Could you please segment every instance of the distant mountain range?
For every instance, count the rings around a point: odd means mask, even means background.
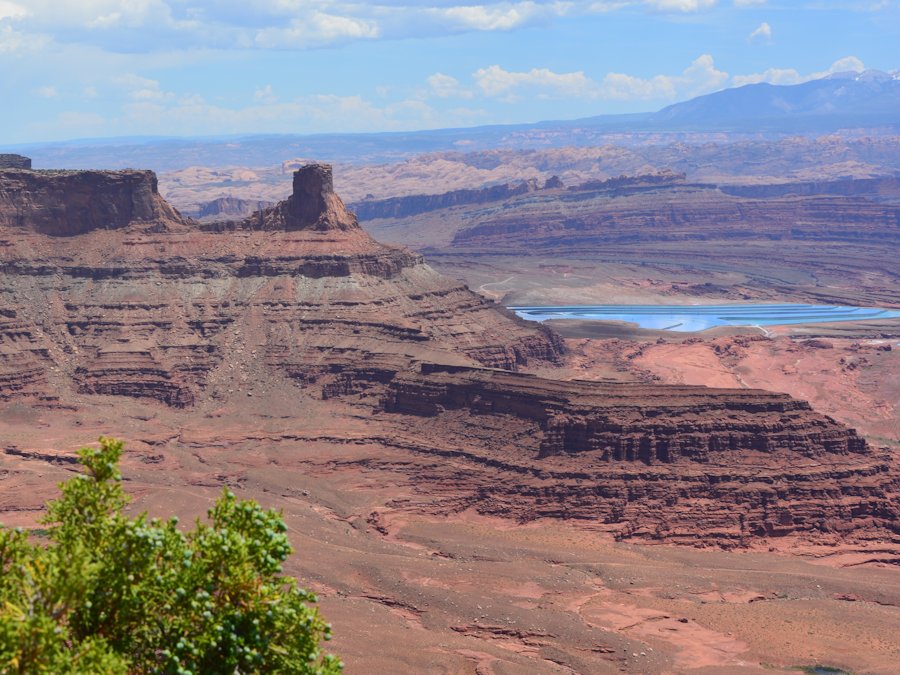
[[[520,149],[675,141],[704,140],[702,135],[726,132],[756,138],[800,134],[816,134],[866,129],[885,134],[900,134],[900,74],[869,70],[861,73],[847,72],[795,85],[752,84],[725,90],[669,106],[657,112],[622,115],[606,115],[574,120],[407,132],[305,135],[254,135],[190,138],[145,137],[96,139],[0,147],[0,151],[18,152],[33,157],[35,168],[120,168],[135,166],[167,171],[193,166],[270,166],[292,158],[310,158],[340,163],[389,162],[425,152],[485,150],[495,148]]]
[[[731,129],[737,131],[766,131],[831,130],[848,127],[900,126],[900,74],[870,70],[860,73],[852,72],[838,73],[825,78],[794,85],[753,84],[717,92],[666,107],[648,118],[649,126],[659,129]]]

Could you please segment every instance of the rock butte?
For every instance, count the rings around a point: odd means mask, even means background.
[[[290,198],[244,219],[201,224],[182,217],[158,195],[155,175],[146,171],[35,172],[13,169],[0,171],[0,399],[5,407],[15,404],[67,410],[108,410],[132,398],[176,416],[198,416],[238,399],[250,412],[287,404],[298,417],[310,406],[346,422],[347,431],[320,442],[368,442],[408,452],[415,460],[402,467],[432,499],[406,508],[446,513],[470,508],[523,521],[544,517],[577,519],[628,537],[732,546],[749,544],[757,537],[804,533],[812,537],[900,540],[897,478],[887,455],[868,446],[856,433],[790,396],[760,390],[554,381],[516,371],[535,365],[551,366],[564,360],[562,341],[551,332],[523,323],[460,284],[434,272],[417,253],[375,243],[333,191],[330,166],[313,164],[296,171]]]

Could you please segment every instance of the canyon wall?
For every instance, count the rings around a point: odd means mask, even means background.
[[[327,393],[363,403],[377,399],[383,442],[435,460],[428,470],[415,476],[436,515],[471,509],[524,522],[545,518],[573,519],[620,537],[729,547],[744,546],[757,539],[800,534],[831,542],[843,538],[900,545],[900,509],[896,500],[900,481],[889,452],[871,448],[854,432],[787,395],[749,389],[710,389],[705,387],[558,382],[527,375],[479,370],[467,367],[423,364],[417,369],[399,372],[345,369],[340,386]]]
[[[54,236],[74,236],[97,230],[121,229],[138,223],[151,223],[161,224],[165,221],[181,222],[181,217],[159,195],[156,175],[150,171],[45,171],[39,172],[7,169],[0,171],[0,227],[16,228],[36,233]]]
[[[274,206],[271,202],[255,200],[249,200],[226,196],[201,204],[195,215],[201,219],[215,219],[241,217],[246,217],[256,212]]]
[[[510,183],[475,189],[467,189],[455,190],[439,194],[425,194],[376,200],[364,200],[352,203],[350,206],[362,221],[380,218],[403,218],[440,209],[463,205],[479,204],[504,200],[516,196],[542,189],[536,180],[532,179],[515,184]],[[543,189],[550,189],[561,186],[560,181],[550,179]]]
[[[30,170],[32,167],[32,161],[30,158],[15,154],[0,154],[0,169],[6,169],[8,168]]]
[[[375,243],[332,190],[330,166],[316,165],[296,171],[290,198],[243,220],[202,224],[181,218],[157,196],[150,172],[0,173],[0,402],[56,412],[77,424],[82,417],[128,413],[144,421],[167,415],[177,429],[186,420],[218,419],[230,409],[229,433],[255,438],[275,412],[299,425],[312,415],[332,429],[317,442],[370,443],[431,460],[394,465],[443,512],[469,509],[518,519],[575,518],[622,536],[735,546],[762,536],[803,533],[811,537],[897,538],[896,474],[888,458],[841,425],[788,396],[756,390],[719,390],[696,387],[562,382],[513,372],[536,365],[548,371],[565,357],[562,341],[551,331],[520,321],[458,282],[436,274],[416,252]]]

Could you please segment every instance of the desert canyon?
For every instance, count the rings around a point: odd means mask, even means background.
[[[892,673],[900,663],[896,631],[900,618],[900,474],[897,469],[897,323],[758,331],[723,330],[699,337],[563,322],[527,323],[501,305],[606,289],[637,297],[781,297],[791,281],[794,299],[896,304],[895,250],[877,245],[898,232],[896,202],[896,180],[866,182],[850,191],[829,183],[787,190],[692,183],[673,172],[578,184],[543,179],[482,193],[467,187],[442,198],[397,197],[357,203],[379,237],[425,250],[377,243],[335,193],[331,165],[310,163],[293,170],[287,199],[264,194],[186,218],[165,201],[153,171],[34,171],[23,165],[0,169],[0,427],[2,433],[0,521],[32,528],[55,484],[75,471],[73,450],[103,434],[127,439],[124,471],[135,509],[197,517],[224,486],[283,510],[297,551],[289,569],[318,594],[348,672],[543,673],[783,672],[820,664],[855,672]],[[698,240],[732,257],[712,267],[685,255]],[[773,242],[800,284],[758,264]],[[583,263],[585,250],[608,256],[605,279]],[[528,230],[529,250],[510,247],[522,229]],[[535,274],[552,281],[536,291]],[[841,222],[829,231],[823,213]]]

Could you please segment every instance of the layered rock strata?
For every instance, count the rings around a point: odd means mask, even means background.
[[[30,158],[15,154],[0,154],[0,169],[12,168],[15,169],[23,169],[30,170],[32,167],[32,162]]]
[[[364,399],[379,398],[380,420],[391,429],[390,442],[419,454],[445,458],[447,465],[433,464],[428,471],[427,492],[434,499],[428,507],[439,513],[475,508],[478,512],[526,521],[542,518],[575,519],[626,537],[728,546],[745,545],[757,538],[805,533],[826,538],[848,536],[900,543],[900,510],[896,498],[900,485],[888,454],[871,449],[854,431],[810,409],[808,403],[762,390],[553,381],[526,375],[423,364],[417,371],[344,374],[342,391]]]
[[[189,406],[213,393],[211,382],[226,388],[235,359],[252,358],[304,384],[338,364],[358,361],[380,353],[420,358],[433,352],[463,363],[514,369],[533,360],[555,362],[559,357],[562,343],[549,332],[537,332],[513,317],[499,313],[488,301],[432,271],[418,254],[377,244],[359,226],[332,190],[330,167],[314,166],[296,173],[293,197],[246,220],[204,228],[180,216],[159,197],[152,172],[0,172],[0,295],[9,315],[1,324],[0,397],[12,398],[40,390],[51,371],[78,392],[149,398],[174,406]]]
[[[135,399],[175,417],[203,415],[229,404],[257,421],[275,406],[301,419],[311,408],[334,417],[331,429],[354,428],[334,442],[370,442],[401,448],[420,459],[403,465],[427,499],[415,508],[469,509],[526,520],[541,517],[578,518],[616,531],[619,535],[736,545],[758,537],[799,532],[897,538],[896,483],[887,461],[846,428],[786,396],[762,391],[559,382],[511,372],[527,365],[559,363],[563,347],[556,336],[505,313],[464,286],[434,273],[418,254],[373,242],[332,190],[330,166],[313,165],[295,173],[291,198],[243,220],[202,225],[183,218],[160,199],[150,172],[0,173],[0,401],[112,411]]]
[[[515,184],[510,183],[474,189],[461,189],[433,195],[415,195],[377,200],[371,199],[359,201],[349,205],[361,220],[368,220],[382,218],[403,218],[439,209],[463,205],[479,204],[504,200],[516,196],[530,193],[543,188],[535,178]],[[556,178],[548,180],[543,189],[561,188],[561,181]]]
[[[182,220],[159,194],[156,175],[150,171],[35,171],[6,169],[0,171],[0,227],[27,232],[62,237],[84,234],[96,230],[115,230],[138,226],[143,223],[160,225],[168,221],[176,222]]]
[[[196,212],[189,215],[196,215],[199,219],[210,220],[238,217],[246,217],[258,211],[271,207],[273,203],[264,201],[242,199],[229,196],[223,196],[200,205]]]

